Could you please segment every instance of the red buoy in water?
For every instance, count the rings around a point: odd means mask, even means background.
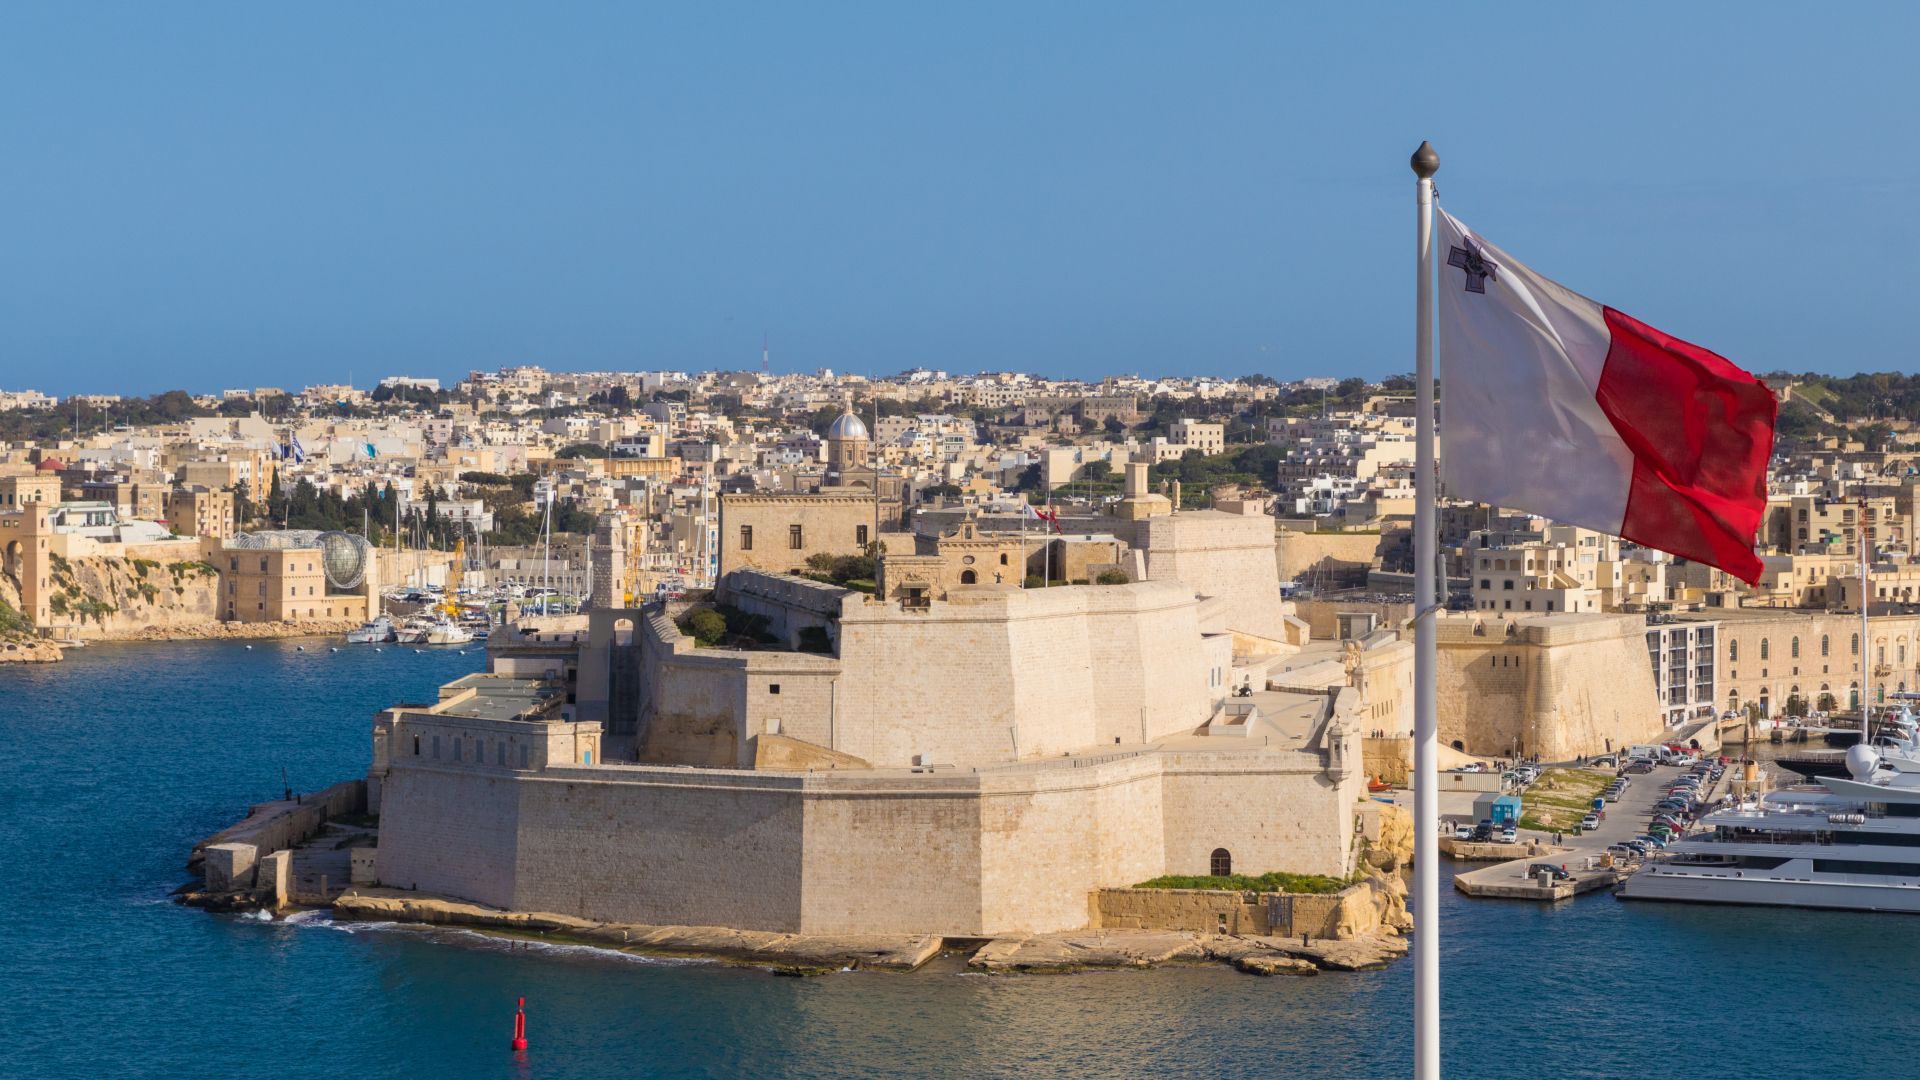
[[[525,1031],[524,998],[519,998],[514,1023],[514,1031],[511,1046],[512,1050],[518,1052],[525,1051],[528,1046]]]

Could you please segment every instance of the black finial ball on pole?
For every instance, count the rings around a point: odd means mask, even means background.
[[[1428,141],[1423,141],[1411,157],[1410,166],[1420,179],[1429,179],[1436,174],[1440,166],[1439,156]]]

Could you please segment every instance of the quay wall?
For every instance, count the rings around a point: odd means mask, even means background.
[[[251,806],[248,818],[197,843],[190,854],[189,867],[200,862],[206,849],[216,844],[244,844],[253,846],[261,856],[292,847],[316,833],[329,819],[359,812],[366,807],[366,780],[356,779],[338,783],[318,792]]]
[[[1089,897],[1090,925],[1096,928],[1174,930],[1196,933],[1291,937],[1307,933],[1316,939],[1345,939],[1379,932],[1384,928],[1403,929],[1407,924],[1403,890],[1385,878],[1362,881],[1335,893],[1270,893],[1223,890],[1114,888],[1095,890]]]

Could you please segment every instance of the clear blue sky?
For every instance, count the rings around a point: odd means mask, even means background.
[[[752,367],[767,333],[779,370],[1017,369],[1048,373],[1382,374],[1410,369],[1412,183],[1405,159],[1422,137],[1439,147],[1444,205],[1544,274],[1755,369],[1910,370],[1920,269],[1918,5],[1840,4],[1469,5],[766,4],[469,3],[450,5],[7,3],[0,21],[0,389],[145,392],[461,373],[525,361],[560,369]]]

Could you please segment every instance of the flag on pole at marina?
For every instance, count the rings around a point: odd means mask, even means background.
[[[1713,352],[1680,340],[1542,277],[1441,210],[1435,247],[1440,264],[1438,323],[1443,390],[1440,471],[1449,495],[1544,515],[1721,568],[1752,584],[1762,571],[1752,544],[1766,505],[1766,472],[1774,435],[1776,400],[1761,380]]]

